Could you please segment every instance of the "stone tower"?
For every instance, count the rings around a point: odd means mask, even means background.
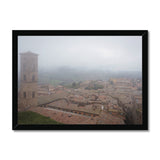
[[[20,84],[19,101],[19,109],[26,109],[33,106],[37,106],[37,95],[38,83],[37,85],[38,79],[38,54],[36,54],[31,52],[27,52],[25,53],[21,53],[20,56]]]

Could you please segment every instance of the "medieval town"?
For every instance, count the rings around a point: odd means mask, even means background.
[[[26,112],[33,112],[51,119],[60,124],[110,124],[115,125],[138,124],[142,124],[142,79],[134,78],[120,78],[122,77],[114,78],[110,78],[106,80],[95,80],[73,81],[68,85],[64,85],[64,83],[58,83],[55,85],[43,82],[39,79],[38,74],[38,61],[39,55],[35,53],[30,52],[20,53],[20,76],[18,92],[18,109],[19,113]],[[30,119],[29,115],[27,118]]]

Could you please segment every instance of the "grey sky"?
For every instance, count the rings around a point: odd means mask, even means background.
[[[122,71],[142,71],[142,36],[18,36],[18,53],[30,51],[39,54],[38,61],[39,59],[39,68],[46,68],[44,69],[66,66],[77,68],[94,69],[112,70],[117,71],[121,70]]]

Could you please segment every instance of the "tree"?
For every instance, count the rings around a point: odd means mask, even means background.
[[[74,81],[72,84],[73,89],[74,88],[76,87],[76,83]]]
[[[117,100],[118,106],[120,106],[125,114],[126,121],[125,119],[126,124],[139,124],[138,120],[136,119],[138,119],[138,115],[136,111],[137,109],[136,101],[133,95],[131,98],[132,98],[132,107],[129,108],[125,106],[125,104],[117,97],[112,96],[108,94],[107,95],[109,96],[116,100]]]

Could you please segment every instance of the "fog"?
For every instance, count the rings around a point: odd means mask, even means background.
[[[61,68],[70,68],[80,70],[95,70],[120,72],[124,71],[128,71],[141,72],[142,70],[142,36],[18,36],[18,53],[21,53],[29,51],[33,52],[38,54],[38,65],[39,71],[50,70],[55,70]]]

